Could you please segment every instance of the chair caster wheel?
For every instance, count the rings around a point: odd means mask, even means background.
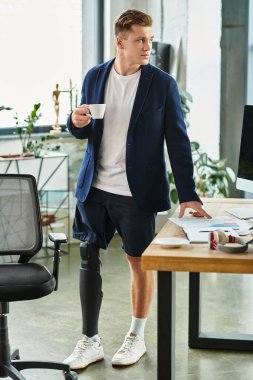
[[[78,378],[78,374],[76,372],[72,371],[69,371],[71,372],[64,373],[64,379],[67,380],[77,380]]]

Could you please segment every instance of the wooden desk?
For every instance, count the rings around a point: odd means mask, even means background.
[[[251,246],[247,253],[239,254],[230,254],[209,250],[208,244],[192,244],[181,248],[167,249],[159,245],[151,243],[142,256],[142,267],[146,270],[154,270],[158,272],[158,362],[157,380],[171,380],[175,378],[174,366],[175,340],[175,271],[182,271],[190,273],[189,300],[189,347],[196,348],[238,349],[245,350],[253,350],[253,335],[249,334],[209,334],[201,333],[200,328],[200,272],[228,273],[247,274],[253,274],[253,250]],[[253,199],[206,199],[204,202],[204,207],[207,212],[213,216],[224,215],[228,215],[223,208],[230,207],[245,206],[253,208]],[[155,238],[174,236],[185,237],[184,233],[181,227],[177,226],[169,220]]]

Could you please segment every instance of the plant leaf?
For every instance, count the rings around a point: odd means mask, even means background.
[[[176,189],[174,188],[175,189],[171,189],[170,193],[170,197],[171,201],[175,204],[177,203],[179,198],[178,199],[178,194]]]

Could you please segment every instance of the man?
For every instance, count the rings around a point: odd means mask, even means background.
[[[114,25],[115,29],[116,58],[93,68],[87,74],[83,83],[81,104],[70,116],[68,122],[69,131],[78,139],[88,139],[87,145],[76,188],[77,205],[73,229],[73,236],[81,241],[80,293],[83,323],[83,337],[77,344],[73,352],[65,361],[74,369],[83,368],[92,363],[102,359],[104,355],[98,331],[98,318],[102,297],[100,269],[99,248],[106,249],[116,230],[121,236],[131,271],[132,322],[123,344],[112,359],[112,364],[116,366],[130,365],[138,361],[146,351],[144,339],[144,329],[153,294],[154,284],[153,272],[141,270],[141,255],[154,237],[155,221],[156,212],[170,209],[169,190],[164,155],[164,138],[166,142],[180,201],[180,216],[183,216],[187,207],[193,208],[194,215],[210,217],[202,208],[200,200],[195,191],[191,150],[184,123],[180,99],[175,81],[167,74],[149,64],[153,37],[152,30],[152,20],[150,16],[137,10],[127,10],[119,16]],[[92,120],[88,105],[93,103],[106,103],[105,120]]]

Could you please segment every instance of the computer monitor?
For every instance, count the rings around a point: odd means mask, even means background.
[[[239,159],[238,171],[237,175],[236,188],[244,191],[253,193],[253,105],[246,105],[244,109],[243,123],[242,130],[240,150]]]

